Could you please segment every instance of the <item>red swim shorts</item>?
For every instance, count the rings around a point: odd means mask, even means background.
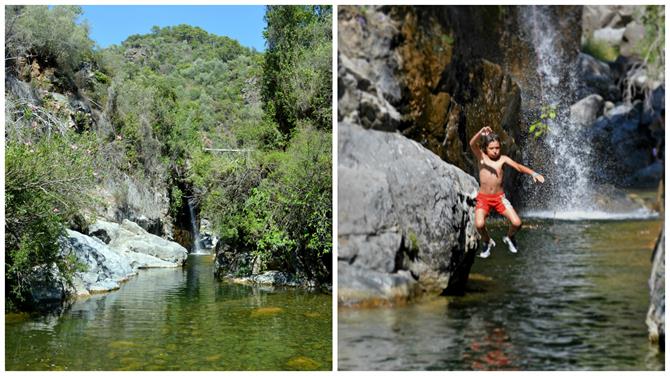
[[[480,192],[477,196],[476,201],[476,209],[483,209],[488,216],[491,208],[494,208],[497,212],[501,214],[510,207],[511,210],[512,206],[506,198],[504,192],[497,193],[493,194],[485,194]]]

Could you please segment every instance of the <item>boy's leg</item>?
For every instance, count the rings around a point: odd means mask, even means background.
[[[501,214],[505,217],[510,221],[510,225],[507,236],[511,239],[517,231],[521,228],[522,222],[520,218],[514,209],[510,206]]]
[[[477,230],[482,237],[482,241],[486,243],[489,242],[490,238],[486,228],[486,220],[487,214],[486,210],[479,208],[475,209],[475,225]]]

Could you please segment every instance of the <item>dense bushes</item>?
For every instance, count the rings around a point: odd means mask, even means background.
[[[75,270],[75,263],[59,250],[58,238],[64,233],[65,225],[69,223],[70,228],[80,224],[82,213],[90,212],[93,202],[91,196],[86,193],[92,187],[94,180],[92,162],[96,156],[96,142],[88,135],[83,136],[71,135],[67,138],[59,135],[51,138],[42,138],[37,142],[24,144],[11,142],[7,144],[5,158],[6,165],[5,186],[5,241],[6,293],[8,304],[21,306],[25,302],[28,288],[27,282],[31,277],[31,273],[38,267],[55,265],[67,281]]]
[[[332,8],[328,6],[268,6],[265,17],[267,24],[264,34],[268,47],[265,57],[263,83],[263,98],[267,112],[274,117],[283,132],[287,133],[294,128],[298,120],[307,120],[317,128],[330,131],[331,127],[332,80],[331,76],[332,52],[332,30],[331,26]]]
[[[75,70],[92,51],[93,43],[88,36],[88,25],[84,23],[79,24],[75,21],[82,13],[81,8],[77,6],[69,6],[57,5],[51,7],[45,5],[41,6],[6,6],[5,21],[5,51],[6,59],[15,60],[29,55],[40,57],[42,61],[48,61],[69,73]]]

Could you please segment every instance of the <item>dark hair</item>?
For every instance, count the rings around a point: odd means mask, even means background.
[[[497,140],[500,144],[500,138],[498,134],[496,133],[490,133],[482,137],[481,142],[481,148],[482,150],[486,150],[487,146],[492,142]]]

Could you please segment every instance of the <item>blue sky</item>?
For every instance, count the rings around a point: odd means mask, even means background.
[[[187,24],[199,27],[213,34],[229,37],[238,41],[244,46],[254,48],[259,51],[265,51],[265,41],[262,35],[265,24],[263,17],[265,12],[265,6],[253,6],[211,5],[188,6],[174,5],[139,6],[121,5],[101,6],[83,5],[82,8],[84,12],[83,19],[87,19],[90,26],[90,36],[100,47],[104,48],[114,44],[119,44],[129,36],[135,34],[148,34],[154,25],[161,27]]]

